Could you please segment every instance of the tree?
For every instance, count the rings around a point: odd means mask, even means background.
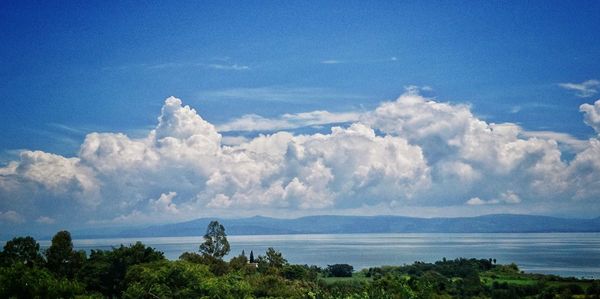
[[[406,279],[398,275],[394,275],[389,273],[384,276],[374,279],[370,286],[369,294],[369,298],[414,298],[416,297],[413,291],[408,284]]]
[[[249,257],[249,262],[251,263],[255,263],[254,254],[253,256],[253,252],[252,249]]]
[[[20,263],[30,267],[37,265],[41,265],[43,263],[43,259],[39,251],[40,247],[38,243],[32,237],[28,236],[29,237],[20,237],[14,238],[6,243],[3,251],[1,254],[1,265],[9,266],[16,263]]]
[[[211,221],[207,228],[206,233],[204,236],[204,243],[200,245],[200,252],[218,259],[221,259],[230,252],[230,246],[228,241],[226,237],[225,228],[217,221]]]
[[[248,260],[244,254],[242,252],[242,254],[236,257],[234,257],[230,260],[229,265],[233,270],[240,270],[245,269],[248,263]]]
[[[596,280],[587,288],[586,293],[587,297],[590,298],[600,298],[600,282],[597,281],[599,280]]]
[[[61,277],[73,278],[78,269],[82,266],[82,264],[85,259],[85,252],[81,251],[77,252],[73,250],[73,245],[70,233],[67,231],[60,231],[52,238],[51,245],[46,251],[45,253],[47,261],[47,269]]]
[[[103,250],[92,250],[87,261],[78,273],[78,280],[87,285],[88,290],[99,292],[109,298],[117,298],[127,287],[125,284],[125,276],[128,269],[134,265],[166,260],[163,253],[145,245],[141,242],[137,242],[128,246],[121,245],[109,251]]]
[[[283,266],[287,264],[287,260],[282,256],[281,252],[278,251],[271,247],[269,247],[266,252],[266,256],[259,255],[255,261],[258,265],[257,270],[261,273],[269,275],[273,274],[274,275],[279,275],[281,270]]]
[[[273,248],[269,247],[266,252],[266,259],[268,263],[269,267],[280,268],[282,268],[286,263],[287,265],[287,260],[283,257],[281,252],[277,251]]]
[[[30,267],[20,263],[16,263],[9,267],[0,267],[0,298],[72,298],[84,293],[84,286],[79,282],[75,280],[64,278],[56,278],[48,269],[36,267]]]
[[[352,266],[348,264],[335,264],[333,265],[328,265],[326,271],[329,277],[352,277],[353,271],[353,266]]]

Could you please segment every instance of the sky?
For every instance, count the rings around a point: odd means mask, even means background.
[[[3,230],[16,233],[63,228],[142,225],[180,221],[202,217],[240,217],[258,215],[282,217],[322,214],[437,216],[469,216],[496,213],[516,213],[588,218],[600,216],[600,16],[600,1],[487,1],[469,2],[415,1],[301,1],[208,1],[148,2],[62,1],[54,3],[31,1],[1,1],[0,6],[0,220]]]

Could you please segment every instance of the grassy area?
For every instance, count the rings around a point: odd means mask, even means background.
[[[536,274],[518,273],[500,273],[493,271],[489,271],[480,274],[482,284],[487,286],[491,286],[494,282],[501,283],[505,283],[513,285],[534,285],[538,283],[544,283],[548,286],[554,287],[558,287],[570,285],[576,285],[580,286],[584,290],[588,288],[594,281],[581,280],[573,281],[561,281],[547,280],[543,279],[540,275]]]
[[[517,285],[532,285],[538,283],[539,280],[535,278],[525,274],[515,273],[499,273],[489,271],[491,272],[485,272],[481,274],[481,280],[484,285],[491,286],[494,282],[501,283],[505,283]]]

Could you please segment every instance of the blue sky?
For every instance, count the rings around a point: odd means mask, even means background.
[[[568,164],[587,147],[564,147],[563,143],[580,143],[597,137],[592,116],[587,126],[579,106],[598,100],[600,60],[600,3],[596,1],[432,2],[419,1],[357,2],[205,1],[145,3],[134,1],[117,4],[99,1],[53,3],[4,0],[0,5],[0,88],[2,129],[0,133],[0,161],[6,170],[12,162],[23,163],[19,154],[25,150],[37,150],[69,158],[81,156],[82,143],[88,134],[96,132],[123,133],[132,139],[145,138],[155,127],[166,97],[175,96],[192,108],[231,142],[247,141],[259,134],[284,130],[297,134],[329,133],[332,123],[346,128],[358,120],[371,126],[377,135],[395,134],[422,148],[427,165],[432,167],[437,159],[426,146],[407,133],[376,127],[372,113],[385,101],[392,101],[417,89],[420,97],[449,105],[458,110],[465,105],[475,118],[489,124],[509,123],[521,126],[520,138],[540,135],[540,131],[566,141],[559,144],[562,161]],[[136,211],[144,212],[139,203],[178,191],[173,201],[187,202],[182,193],[191,198],[204,191],[188,189],[181,191],[175,190],[155,190],[155,195],[135,193],[136,202],[118,211],[102,210],[107,220]],[[0,213],[12,211],[26,219],[55,218],[61,213],[43,205],[35,215],[24,215],[24,207],[4,199]],[[322,119],[307,124],[298,113],[324,110],[333,114],[346,113],[331,123]],[[490,204],[517,188],[489,191],[487,200],[474,194],[452,201],[452,205],[475,198]],[[598,193],[576,203],[579,210],[566,213],[572,216],[584,211],[597,216],[596,204]],[[357,198],[355,204],[340,204],[340,208],[372,207],[368,200]],[[239,119],[246,119],[247,130],[223,130]],[[252,129],[258,116],[272,129]],[[548,209],[525,209],[516,211],[552,214]],[[93,176],[105,186],[107,173]],[[298,210],[289,202],[286,209],[291,216]],[[332,204],[322,206],[338,211],[335,195]],[[444,207],[443,203],[432,201],[427,206]],[[496,211],[491,209],[469,212],[473,214]],[[100,197],[123,197],[100,192]],[[299,208],[307,214],[320,212]],[[294,125],[280,123],[291,118]],[[411,210],[401,210],[399,214],[412,214]],[[570,188],[585,188],[568,182]],[[259,209],[254,214],[270,213]],[[56,195],[58,199],[72,196]]]

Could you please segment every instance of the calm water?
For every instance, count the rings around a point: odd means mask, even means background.
[[[263,254],[269,246],[281,251],[290,263],[312,264],[322,266],[338,263],[348,263],[359,269],[384,265],[399,265],[416,261],[433,262],[443,258],[452,259],[457,257],[478,258],[496,258],[498,263],[516,263],[527,272],[547,273],[568,276],[600,278],[600,233],[480,234],[429,234],[348,234],[228,236],[231,247],[231,255],[237,255],[244,249],[247,255],[253,250],[255,255]],[[202,241],[202,237],[164,237],[160,238],[86,239],[74,240],[75,247],[86,250],[95,249],[107,249],[120,244],[131,244],[138,240],[163,252],[170,259],[177,259],[180,254],[186,251],[197,251],[199,245]],[[49,241],[41,241],[42,248],[49,245]]]

